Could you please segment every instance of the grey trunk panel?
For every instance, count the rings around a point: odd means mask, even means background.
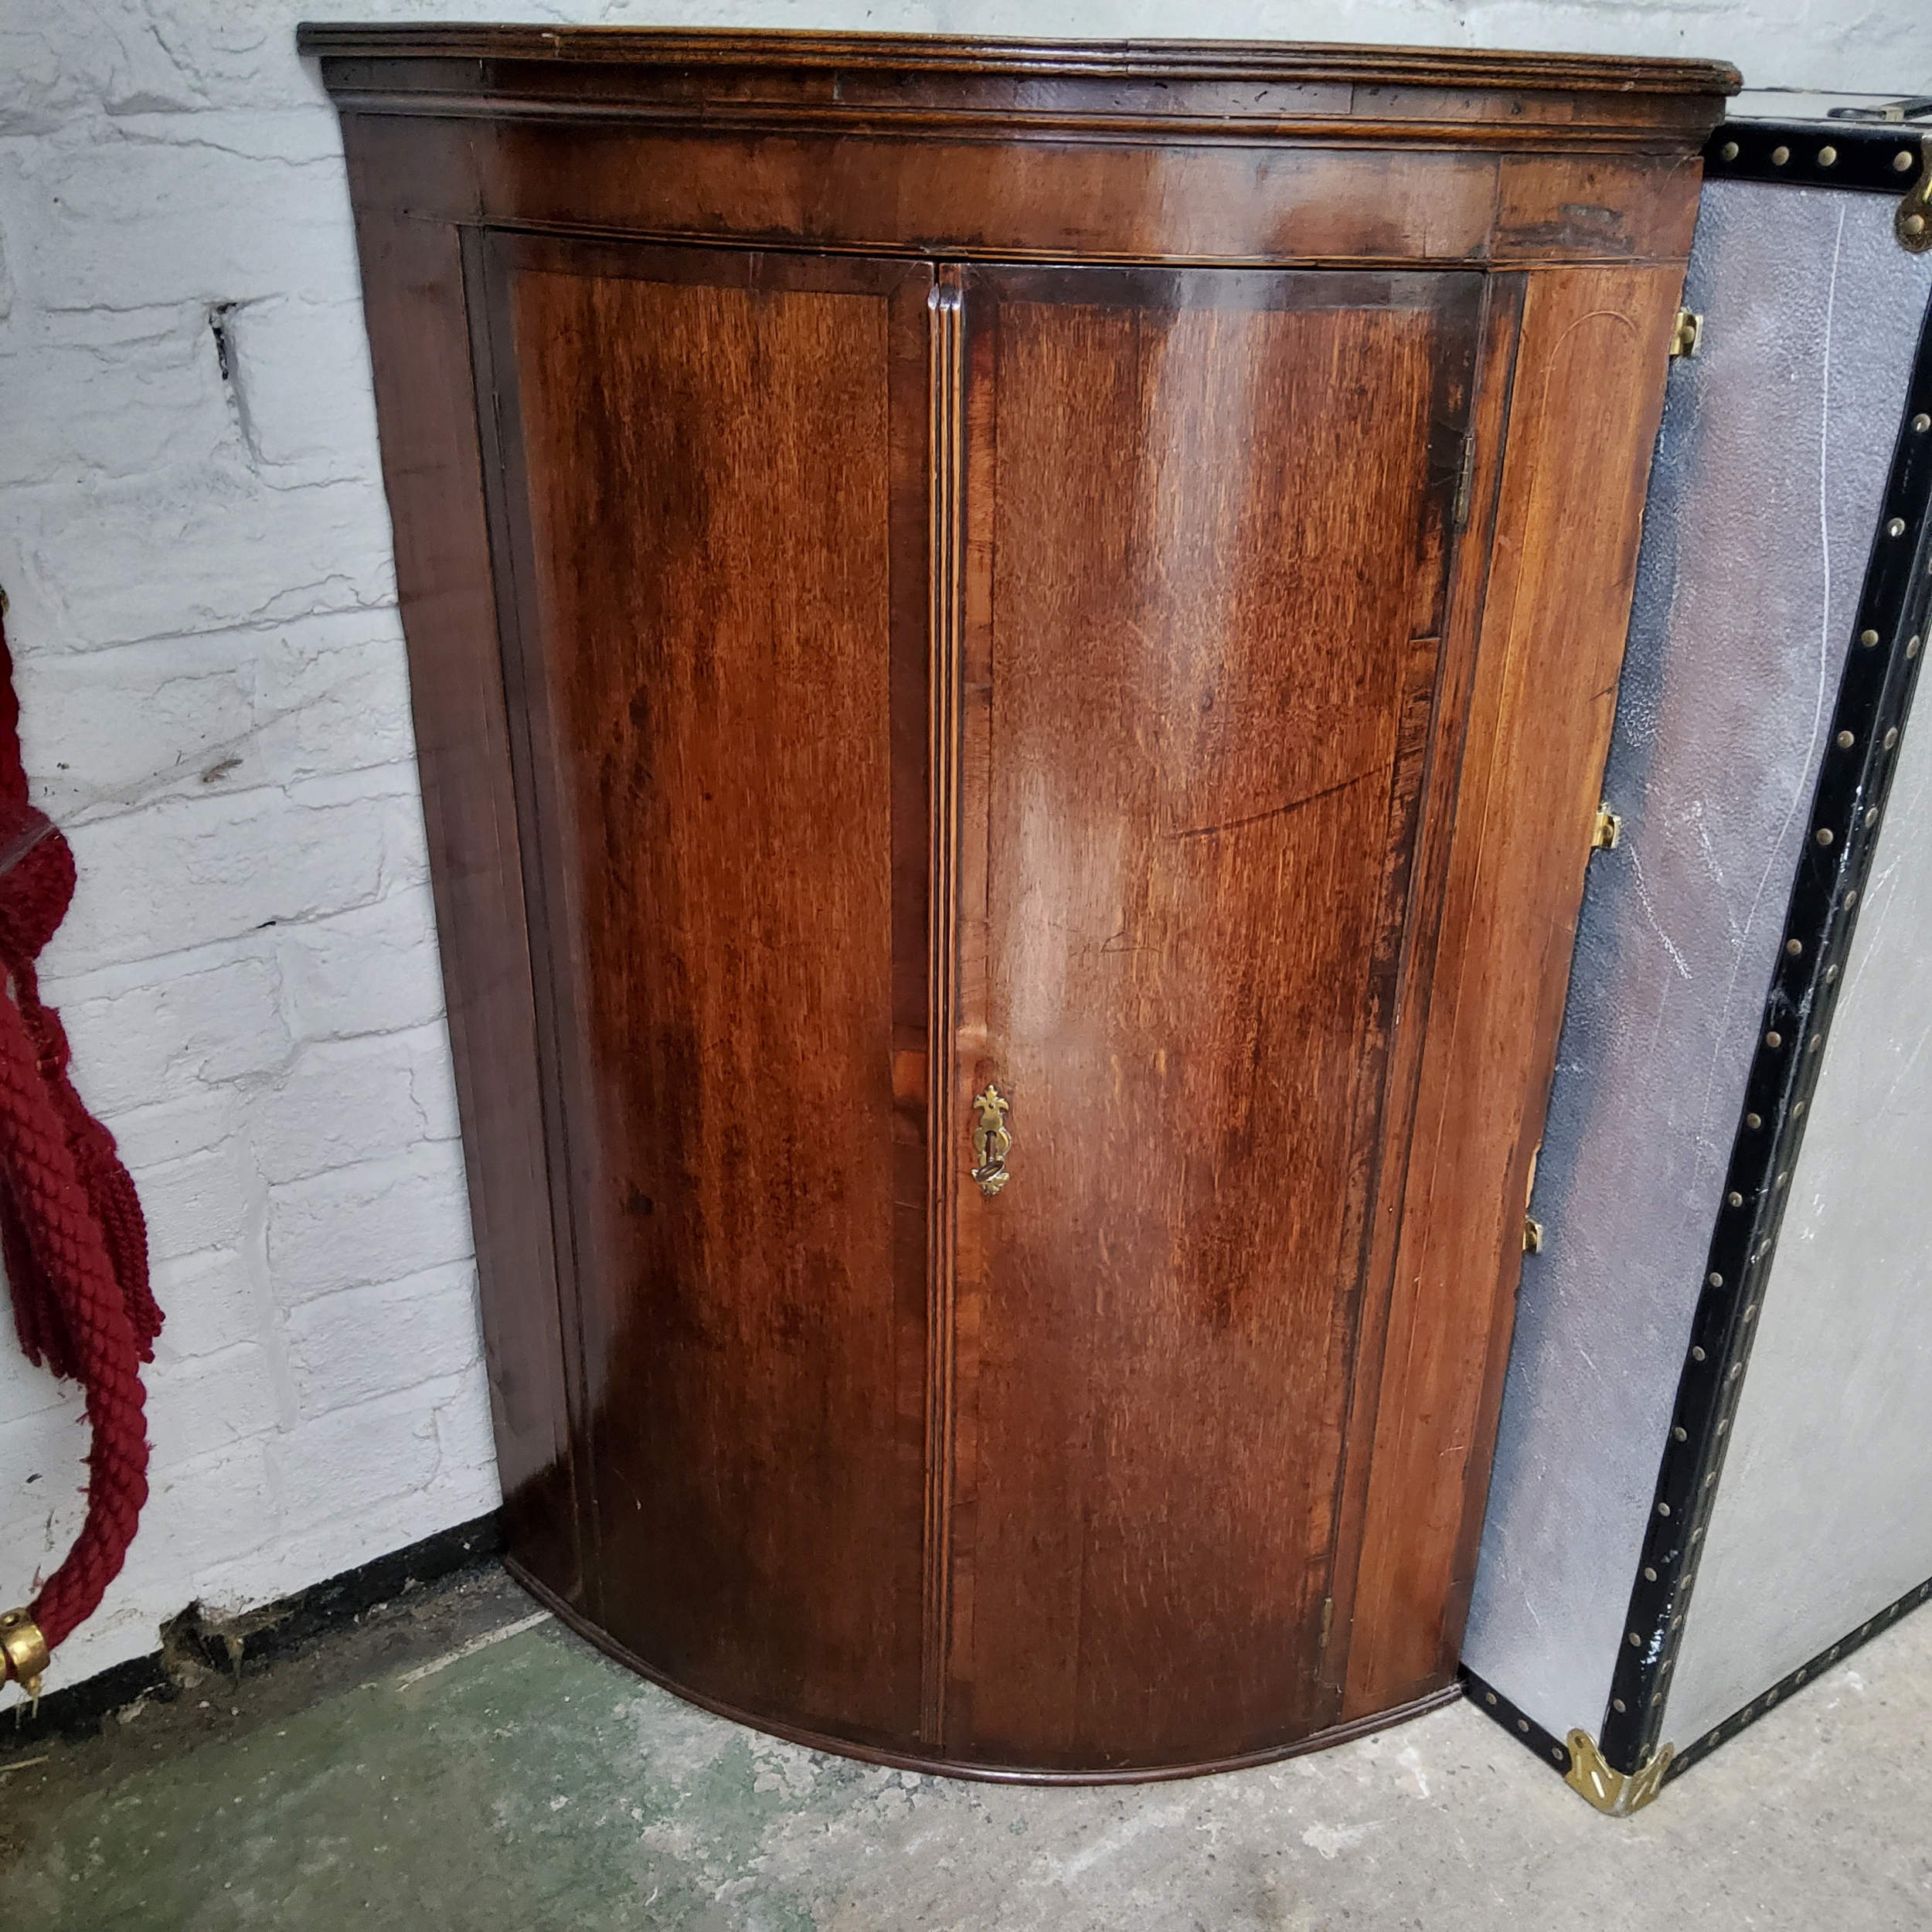
[[[1932,1573],[1932,720],[1922,716],[1905,734],[1896,775],[1791,1191],[1666,1705],[1666,1735],[1688,1743]]]

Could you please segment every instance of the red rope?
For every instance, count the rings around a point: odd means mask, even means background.
[[[12,997],[0,998],[0,1247],[21,1347],[29,1359],[83,1386],[90,1431],[87,1517],[76,1543],[28,1608],[49,1648],[58,1645],[94,1610],[123,1564],[147,1495],[148,1441],[139,1365],[150,1359],[162,1318],[149,1288],[146,1227],[136,1192],[108,1131],[88,1115],[68,1076],[69,1046],[58,1016],[40,1001],[34,962],[69,908],[76,878],[67,842],[29,801],[18,737],[19,708],[3,631],[0,631],[0,954]]]

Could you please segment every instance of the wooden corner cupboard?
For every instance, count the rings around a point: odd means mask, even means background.
[[[517,1573],[595,1641],[682,1695],[790,1737],[900,1764],[998,1777],[1149,1777],[1265,1759],[1384,1723],[1450,1693],[1477,1546],[1524,1222],[1617,681],[1648,467],[1707,134],[1736,77],[1709,63],[1314,46],[994,43],[881,36],[332,25],[301,30],[341,110],[357,222],[471,1189],[505,1515]]]

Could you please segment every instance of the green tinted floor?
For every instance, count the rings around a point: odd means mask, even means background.
[[[1932,1927],[1931,1614],[1910,1619],[1677,1783],[1634,1820],[1603,1819],[1470,1706],[1457,1706],[1378,1738],[1260,1770],[1141,1788],[1049,1790],[934,1781],[801,1751],[697,1712],[604,1660],[494,1575],[378,1616],[301,1661],[199,1685],[177,1702],[107,1722],[102,1740],[0,1755],[0,1925],[10,1932],[408,1927],[466,1932],[652,1927],[855,1932],[855,1928],[1134,1928],[1136,1932],[1574,1924],[1603,1928]]]

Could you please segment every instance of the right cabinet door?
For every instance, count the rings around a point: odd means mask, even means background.
[[[954,1451],[944,1733],[948,1756],[1036,1767],[1148,1767],[1263,1752],[1335,1721],[1340,1697],[1323,1655],[1374,1194],[1388,1160],[1396,980],[1416,898],[1416,833],[1429,761],[1453,535],[1483,301],[1479,274],[1019,268],[958,271],[964,326],[957,1048],[951,1128],[969,1166],[972,1096],[996,1089],[1012,1144],[1001,1188],[957,1179]]]

